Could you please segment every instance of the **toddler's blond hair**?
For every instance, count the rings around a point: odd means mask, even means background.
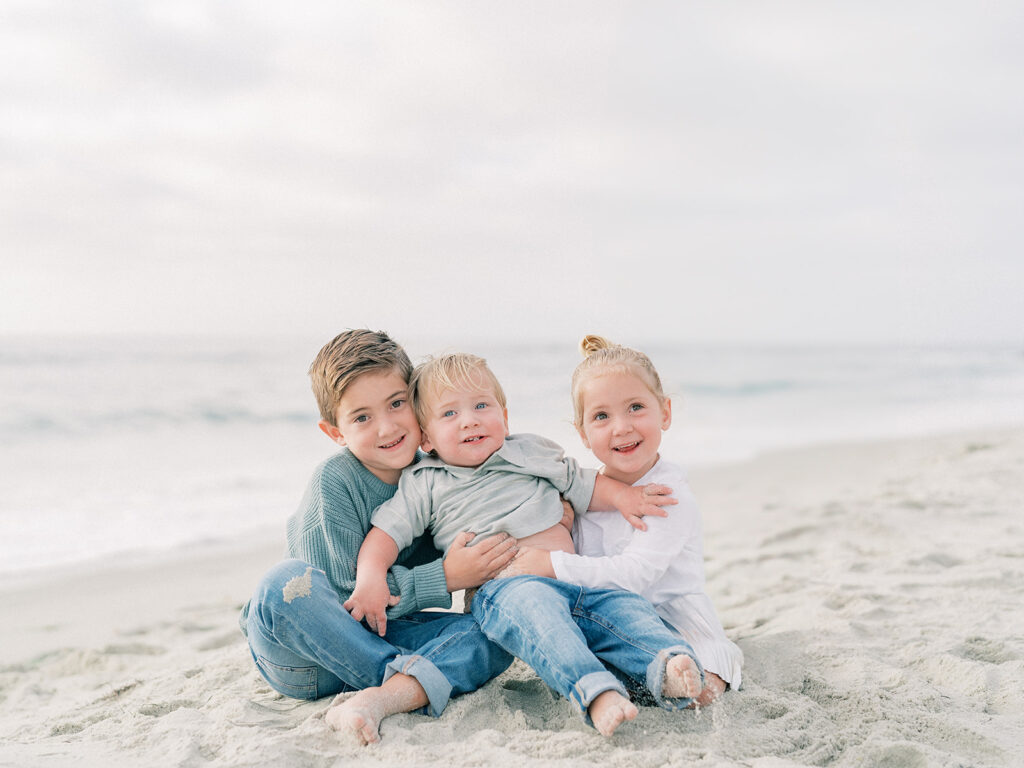
[[[435,396],[444,390],[472,388],[478,386],[481,378],[493,388],[497,401],[502,408],[506,408],[506,398],[503,390],[495,375],[488,367],[485,359],[469,353],[450,353],[435,357],[429,357],[414,368],[410,382],[410,399],[421,427],[425,426],[428,415],[425,401],[428,396]]]

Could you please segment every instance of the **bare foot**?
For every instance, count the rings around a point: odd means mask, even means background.
[[[667,664],[662,689],[662,696],[672,698],[693,698],[698,696],[702,690],[701,673],[695,661],[689,656],[679,654],[671,658]]]
[[[695,699],[693,706],[698,706],[702,707],[710,705],[714,701],[726,690],[726,684],[718,675],[709,672],[705,672],[705,678],[704,687],[700,694]]]
[[[363,746],[380,741],[379,729],[381,721],[388,716],[401,712],[408,712],[426,705],[429,700],[420,683],[414,678],[402,673],[392,675],[382,686],[364,689],[345,701],[330,707],[325,715],[325,719],[329,726],[337,731],[353,735]]]
[[[598,695],[591,704],[588,711],[595,728],[604,736],[611,736],[618,727],[624,722],[634,720],[638,714],[638,708],[615,690],[607,690]]]
[[[336,731],[353,736],[363,746],[380,741],[379,726],[382,716],[381,698],[384,694],[380,688],[369,688],[357,693],[352,697],[336,705],[332,705],[325,714],[325,720],[330,727]]]

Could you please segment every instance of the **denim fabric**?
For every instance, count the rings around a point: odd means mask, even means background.
[[[383,639],[352,618],[323,572],[295,559],[281,562],[269,571],[257,588],[249,606],[247,636],[252,656],[263,677],[279,693],[296,698],[311,699],[379,685],[398,671],[413,676],[427,693],[429,715],[440,716],[450,696],[473,691],[508,667],[512,657],[485,637],[472,616],[439,612],[419,612],[388,620],[386,635]]]
[[[667,627],[647,600],[633,593],[619,590],[591,589],[538,576],[518,576],[493,580],[480,587],[473,600],[472,610],[486,636],[530,665],[547,684],[574,704],[588,722],[587,709],[597,695],[609,689],[628,695],[618,676],[624,676],[646,686],[660,706],[667,709],[682,709],[693,703],[691,698],[667,698],[660,695],[667,661],[680,653],[694,658],[692,648]],[[604,664],[615,669],[614,675]]]

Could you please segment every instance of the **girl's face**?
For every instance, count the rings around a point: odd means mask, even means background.
[[[671,402],[667,397],[662,404],[640,377],[630,373],[611,372],[588,379],[581,387],[583,421],[579,431],[584,444],[604,465],[604,474],[629,485],[633,484],[649,471],[657,461],[662,434],[671,424]]]

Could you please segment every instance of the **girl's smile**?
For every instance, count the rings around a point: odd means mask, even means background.
[[[648,472],[658,460],[662,431],[668,428],[671,422],[671,402],[666,398],[662,403],[641,378],[633,374],[618,371],[592,377],[582,387],[583,421],[580,433],[584,443],[604,465],[604,475],[631,485]]]

